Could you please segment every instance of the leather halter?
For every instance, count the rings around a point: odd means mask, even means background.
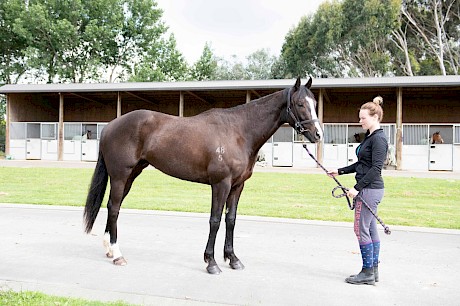
[[[305,124],[316,122],[319,122],[319,119],[312,119],[308,120],[300,121],[297,117],[293,112],[291,108],[291,88],[288,89],[287,98],[287,112],[290,117],[294,120],[294,128],[298,134],[303,134],[305,131],[310,132],[302,126]]]

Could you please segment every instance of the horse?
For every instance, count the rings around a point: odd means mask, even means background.
[[[122,202],[129,192],[134,181],[149,164],[166,174],[183,180],[210,185],[212,194],[209,234],[204,254],[207,272],[211,274],[222,273],[214,258],[215,239],[220,225],[224,206],[226,205],[226,231],[224,247],[224,258],[234,270],[244,269],[244,266],[235,254],[233,244],[235,223],[238,203],[246,180],[252,176],[259,150],[281,125],[287,123],[313,143],[320,141],[324,135],[315,110],[316,100],[310,89],[312,82],[311,77],[303,86],[299,77],[294,85],[245,104],[223,109],[214,108],[190,117],[180,117],[148,110],[136,110],[125,114],[111,121],[104,129],[101,136],[98,159],[90,184],[83,215],[86,233],[90,233],[102,203],[109,178],[110,178],[110,191],[107,205],[108,213],[104,236],[104,244],[107,257],[112,258],[115,265],[127,265],[121,252],[117,238],[117,220]]]
[[[353,136],[356,143],[361,143],[364,139],[366,136],[366,134],[364,133],[355,133]]]
[[[438,132],[433,133],[432,138],[432,142],[430,143],[435,144],[443,144],[444,142],[440,133],[440,131],[436,131]]]

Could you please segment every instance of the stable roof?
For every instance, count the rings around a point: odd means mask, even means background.
[[[139,91],[195,91],[226,90],[237,90],[280,89],[285,88],[293,84],[293,79],[271,80],[249,80],[203,81],[171,82],[141,82],[119,83],[82,83],[60,84],[10,84],[0,87],[0,94],[19,93],[33,93],[70,92],[74,93],[79,92],[107,92],[128,91],[132,92]],[[421,87],[435,87],[460,86],[460,76],[456,75],[451,75],[447,76],[414,76],[362,78],[317,78],[313,80],[312,88],[356,88]],[[305,78],[302,83],[306,82]]]

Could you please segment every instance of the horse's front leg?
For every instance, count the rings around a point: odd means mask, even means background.
[[[215,242],[218,230],[220,226],[221,219],[224,205],[229,193],[230,189],[230,180],[226,180],[212,185],[212,201],[211,214],[209,222],[210,226],[210,230],[208,240],[204,254],[204,261],[208,264],[207,268],[207,272],[211,274],[220,274],[221,271],[216,262],[214,256],[214,252]]]
[[[237,212],[237,208],[240,196],[244,186],[244,184],[242,184],[233,188],[230,193],[227,201],[226,222],[226,235],[224,249],[224,258],[225,260],[229,259],[231,268],[239,270],[244,269],[244,265],[242,263],[237,257],[234,252],[233,242],[235,225]]]

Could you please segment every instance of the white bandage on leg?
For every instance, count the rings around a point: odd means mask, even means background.
[[[114,260],[119,258],[122,257],[122,254],[119,248],[119,246],[116,242],[115,244],[112,244],[111,247],[113,254],[113,256]]]
[[[105,232],[103,240],[103,244],[105,249],[106,256],[110,258],[114,257],[113,256],[113,253],[110,244],[110,234]]]

